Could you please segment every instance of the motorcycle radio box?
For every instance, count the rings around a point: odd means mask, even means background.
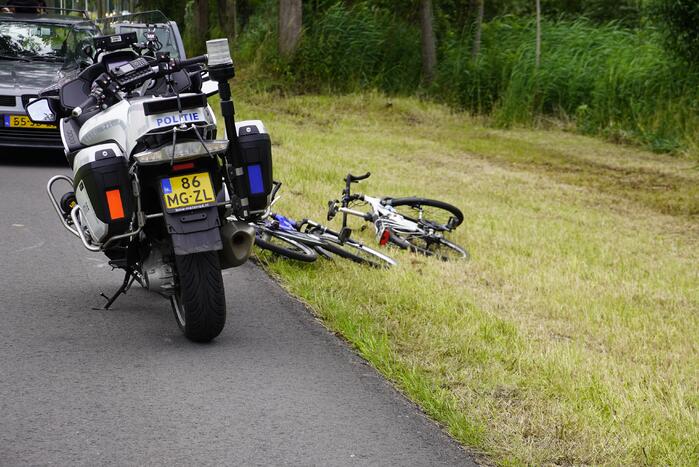
[[[239,159],[231,174],[237,194],[241,200],[242,217],[246,218],[265,212],[271,201],[270,196],[273,187],[271,141],[264,124],[258,120],[236,122],[239,145]]]

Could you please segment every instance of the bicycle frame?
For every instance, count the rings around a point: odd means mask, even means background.
[[[393,208],[382,203],[383,198],[379,198],[358,194],[350,196],[346,201],[343,201],[343,206],[338,208],[338,212],[343,213],[343,230],[347,228],[347,215],[359,217],[365,220],[373,222],[376,235],[380,238],[380,243],[385,244],[389,239],[384,237],[384,232],[388,231],[398,233],[405,236],[413,235],[419,236],[434,232],[428,232],[421,226],[417,223],[407,219]],[[371,207],[371,212],[367,213],[363,212],[347,207],[352,200],[364,201]]]

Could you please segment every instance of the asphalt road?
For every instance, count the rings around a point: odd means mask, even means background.
[[[229,318],[224,332],[210,345],[191,344],[180,334],[166,301],[137,287],[121,298],[112,311],[93,311],[90,307],[104,303],[98,293],[116,290],[122,275],[107,268],[103,255],[86,251],[60,224],[43,191],[50,175],[68,172],[60,156],[39,158],[30,152],[9,155],[0,148],[0,465],[401,465],[472,465],[473,459],[341,342],[313,319],[309,312],[253,264],[224,272]]]

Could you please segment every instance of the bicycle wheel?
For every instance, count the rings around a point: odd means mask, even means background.
[[[295,240],[288,238],[277,232],[255,225],[256,233],[255,245],[261,248],[272,252],[278,255],[292,259],[305,262],[314,262],[317,258],[317,253],[311,248]]]
[[[470,255],[467,250],[456,244],[447,240],[440,236],[424,235],[426,236],[411,236],[406,238],[402,237],[390,240],[403,248],[408,247],[411,251],[428,256],[434,256],[444,261],[457,260],[466,260],[470,259]]]
[[[409,197],[405,198],[389,198],[385,199],[383,204],[387,206],[391,206],[400,214],[408,219],[418,223],[424,223],[436,229],[441,231],[454,229],[462,223],[464,219],[463,213],[456,207],[448,203],[436,200],[414,197]]]
[[[342,243],[337,236],[328,233],[324,233],[319,235],[325,242],[325,244],[315,248],[322,250],[322,254],[329,253],[351,260],[357,263],[379,268],[385,268],[396,265],[396,261],[389,257],[358,242],[349,239]]]

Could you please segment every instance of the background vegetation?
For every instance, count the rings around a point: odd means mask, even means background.
[[[639,143],[657,151],[696,153],[699,118],[697,103],[699,42],[699,3],[689,0],[541,0],[542,18],[541,64],[536,66],[536,39],[535,0],[485,0],[482,21],[478,17],[480,0],[433,0],[433,22],[437,48],[437,64],[433,79],[426,80],[421,65],[419,1],[357,0],[315,0],[303,2],[303,35],[295,54],[281,58],[277,48],[278,0],[227,0],[236,10],[234,29],[221,24],[220,4],[226,0],[210,0],[203,14],[208,15],[207,35],[235,35],[236,57],[248,78],[261,88],[294,93],[320,92],[343,93],[372,89],[393,95],[417,95],[488,117],[497,126],[561,124],[587,134],[599,134],[614,141]],[[184,22],[192,50],[201,49],[202,35],[195,26],[202,1],[172,2],[143,1],[141,7],[156,7]]]

